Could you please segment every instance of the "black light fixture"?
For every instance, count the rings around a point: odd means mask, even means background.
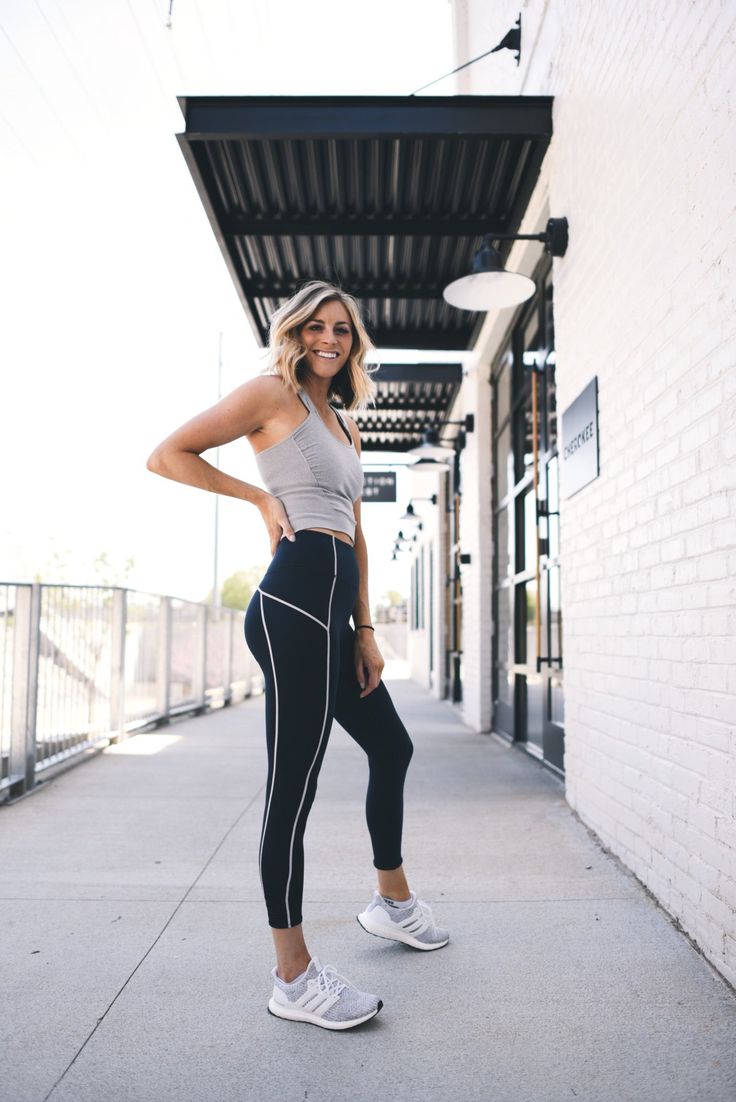
[[[418,538],[417,533],[410,537],[405,537],[402,530],[399,530],[398,535],[395,540],[394,545],[394,550],[402,550],[402,544],[410,544],[416,541]]]
[[[415,462],[406,464],[407,469],[414,471],[424,471],[447,470],[451,469],[451,462],[449,460],[439,460],[431,458],[421,458]]]
[[[461,421],[444,421],[441,427],[450,424],[462,425],[464,430],[460,432],[452,443],[444,444],[440,442],[438,429],[434,427],[428,428],[424,431],[421,444],[408,450],[407,454],[419,456],[420,461],[429,459],[434,460],[446,460],[448,450],[453,449],[462,450],[465,445],[465,434],[474,431],[474,415],[470,413]],[[411,469],[415,469],[418,464],[413,464]]]
[[[538,240],[544,242],[545,252],[553,256],[564,256],[568,245],[568,223],[566,217],[548,219],[545,232],[537,234],[515,234],[489,233],[483,236],[481,248],[475,254],[472,273],[449,283],[443,290],[443,300],[458,308],[475,311],[484,311],[516,305],[530,299],[536,290],[534,281],[525,275],[505,270],[499,253],[492,243],[495,240]]]
[[[408,505],[405,513],[401,516],[400,520],[408,520],[419,523],[421,529],[421,517],[416,514],[412,503],[415,501],[430,501],[433,505],[437,505],[437,494],[432,494],[431,497],[412,497]]]

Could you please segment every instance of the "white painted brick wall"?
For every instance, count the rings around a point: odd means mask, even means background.
[[[447,551],[443,533],[445,499],[443,490],[444,476],[434,472],[414,472],[411,477],[410,496],[418,499],[414,506],[416,513],[422,517],[423,529],[417,533],[419,538],[409,551],[410,561],[421,561],[420,548],[424,545],[424,627],[414,629],[412,613],[414,596],[413,571],[410,576],[411,584],[407,638],[410,676],[430,691],[436,699],[444,698],[444,641],[445,637],[444,582],[446,571]],[[431,545],[434,555],[434,577],[430,593],[429,554]],[[434,669],[430,677],[429,647],[434,647]],[[415,525],[408,521],[405,534],[415,534]],[[429,498],[437,494],[437,504],[433,505]],[[433,616],[430,617],[429,601],[433,603]]]
[[[463,690],[462,713],[464,721],[479,733],[491,731],[492,700],[491,663],[492,561],[491,440],[491,390],[488,370],[472,370],[463,380],[461,389],[450,415],[451,421],[461,421],[467,413],[474,413],[474,431],[466,434],[466,445],[461,454],[461,551],[471,555],[471,563],[461,565],[463,605],[462,624],[462,674]],[[452,436],[462,426],[452,425]]]
[[[566,256],[554,261],[558,407],[563,411],[595,373],[599,381],[600,477],[561,505],[561,527],[567,799],[581,817],[650,889],[731,983],[736,983],[736,278],[736,143],[733,139],[736,4],[713,1],[663,0],[633,4],[530,2],[489,4],[468,0],[453,3],[457,66],[497,44],[522,10],[522,57],[518,70],[510,51],[492,54],[435,89],[448,93],[554,95],[554,135],[538,190],[544,187],[550,214],[569,218],[570,242]],[[470,612],[467,675],[488,682],[491,671],[482,657],[482,619]],[[487,537],[465,510],[463,541],[483,543]],[[465,683],[476,716],[483,713],[483,688]],[[487,584],[481,573],[465,590],[475,605]],[[489,320],[483,352],[487,363],[493,351],[488,336],[502,326]],[[527,255],[519,242],[511,259]]]

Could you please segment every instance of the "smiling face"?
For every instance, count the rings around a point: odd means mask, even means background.
[[[331,300],[321,304],[312,316],[300,329],[300,336],[306,351],[306,360],[308,369],[321,378],[333,378],[347,362],[351,350],[353,338],[350,316],[343,304],[336,300]]]

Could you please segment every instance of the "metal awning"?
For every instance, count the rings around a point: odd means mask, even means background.
[[[336,283],[357,298],[371,338],[378,348],[468,352],[476,342],[485,314],[452,308],[441,298],[444,286],[469,271],[484,233],[517,233],[552,134],[552,96],[465,96],[449,97],[421,96],[179,97],[186,130],[177,137],[257,341],[266,347],[270,314],[306,280],[320,277]],[[371,422],[376,440],[390,437],[399,451],[399,430],[408,441],[412,434],[411,410],[390,404],[389,393],[429,411],[440,392],[425,389],[437,375],[437,365],[396,365],[391,365],[393,391],[387,390],[389,376],[375,375],[381,398],[374,413],[358,415],[361,431]],[[400,370],[424,366],[425,380],[405,374],[406,391],[399,393]],[[505,261],[514,242],[504,239],[494,242]],[[375,421],[381,407],[385,420]],[[450,401],[449,381],[443,394]]]
[[[370,373],[376,387],[375,407],[355,415],[361,434],[361,447],[363,451],[405,452],[422,443],[422,434],[428,428],[441,429],[459,391],[462,380],[462,365],[458,363],[445,364],[437,363],[382,363],[377,371]],[[452,439],[454,432],[448,429],[444,434],[440,431],[440,437],[443,441]]]

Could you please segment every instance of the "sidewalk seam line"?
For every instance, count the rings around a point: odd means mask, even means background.
[[[176,904],[172,912],[148,948],[127,977],[72,1058],[43,1098],[43,1102],[47,1101],[68,1073],[131,980],[163,935],[184,903],[231,833],[257,800],[263,795],[265,784],[259,790],[245,806],[226,831],[182,897]]]

